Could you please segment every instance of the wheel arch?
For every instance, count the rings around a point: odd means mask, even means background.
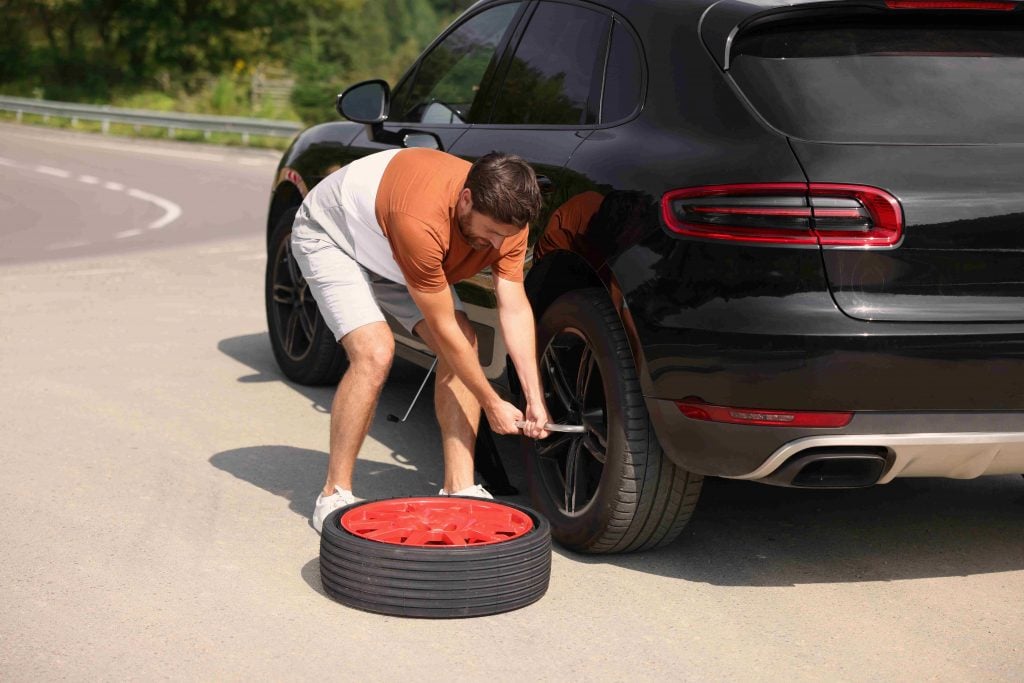
[[[540,319],[546,309],[559,297],[572,291],[594,287],[602,287],[611,301],[626,333],[629,345],[645,395],[649,386],[645,359],[636,328],[614,273],[608,268],[595,269],[592,263],[579,254],[571,251],[559,250],[551,253],[534,265],[527,274],[525,286],[536,320]]]
[[[305,193],[290,175],[298,175],[289,168],[283,168],[281,174],[289,177],[280,178],[272,194],[266,228],[266,237],[268,244],[273,231],[281,217],[288,210],[298,206],[302,203]],[[297,179],[301,182],[301,176]]]

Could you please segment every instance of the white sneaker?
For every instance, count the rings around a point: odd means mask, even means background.
[[[325,496],[321,492],[316,499],[314,512],[311,520],[314,528],[318,533],[322,533],[322,529],[325,518],[332,512],[342,507],[357,502],[351,491],[344,489],[339,486],[335,486],[335,493]]]
[[[472,486],[450,494],[443,488],[440,490],[438,495],[443,496],[453,495],[454,496],[463,496],[487,499],[493,499],[493,496],[481,485],[477,484]]]

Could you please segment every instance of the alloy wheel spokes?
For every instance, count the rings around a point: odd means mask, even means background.
[[[567,433],[554,433],[554,435],[543,441],[537,443],[537,454],[542,457],[552,457],[560,454],[568,446],[580,439],[579,435]]]
[[[312,341],[315,333],[315,323],[316,325],[315,310],[312,314],[308,306],[304,303],[297,308],[301,324],[302,330],[307,340]]]
[[[300,327],[300,315],[297,309],[293,309],[291,312],[285,325],[285,332],[284,347],[286,351],[290,356],[295,357],[295,344],[297,340],[297,332]]]
[[[294,285],[298,287],[301,287],[305,285],[305,281],[296,261],[295,260],[292,255],[290,245],[290,240],[286,240],[284,244],[284,258],[287,264],[289,274]]]
[[[291,305],[295,299],[295,290],[293,286],[280,283],[274,283],[273,288],[273,301],[276,303],[286,305]]]
[[[596,409],[583,412],[582,424],[586,429],[585,435],[582,437],[583,445],[593,457],[602,463],[606,462],[606,456],[608,448],[607,424],[603,409]]]
[[[564,509],[569,514],[575,513],[576,507],[577,492],[581,477],[580,456],[580,441],[576,440],[570,448],[566,459],[564,479]]]
[[[276,306],[277,333],[283,350],[293,360],[300,360],[309,350],[315,337],[318,320],[316,304],[310,296],[309,287],[292,255],[289,240],[285,239],[278,248],[276,264],[273,273],[272,300]]]
[[[590,381],[596,366],[596,359],[592,349],[589,345],[585,345],[581,354],[576,382],[575,395],[579,406],[583,406],[586,401],[590,387]]]
[[[566,377],[553,346],[548,346],[543,355],[543,362],[556,397],[566,411],[573,412],[577,406],[572,387]]]

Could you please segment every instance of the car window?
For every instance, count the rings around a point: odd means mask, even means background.
[[[575,5],[548,2],[540,5],[534,14],[516,50],[501,88],[490,122],[504,124],[576,125],[596,122],[596,111],[588,111],[592,87],[604,65],[605,49],[611,18],[606,14]]]
[[[602,123],[612,122],[626,117],[633,113],[640,103],[642,74],[639,50],[633,37],[617,20],[614,25],[611,41],[604,85],[601,118]]]
[[[452,32],[423,58],[413,78],[399,88],[394,95],[392,119],[397,121],[429,123],[469,123],[472,106],[488,67],[494,59],[496,50],[522,3],[514,2],[497,6],[475,15]]]
[[[936,15],[915,11],[848,18],[818,17],[768,24],[740,34],[733,45],[729,75],[764,119],[785,134],[805,140],[832,143],[981,144],[1024,143],[1021,115],[1024,103],[1024,18],[1019,13],[983,12],[968,16]]]

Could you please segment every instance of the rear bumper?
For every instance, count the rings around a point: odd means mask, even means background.
[[[769,478],[789,462],[795,461],[812,449],[835,449],[853,452],[882,451],[887,464],[876,484],[888,483],[898,477],[942,477],[958,479],[971,479],[985,475],[1000,475],[1024,473],[1024,432],[962,432],[953,433],[834,435],[802,438],[786,444],[777,450],[759,467],[751,473],[734,477],[740,479],[756,480]]]
[[[647,399],[648,409],[659,440],[667,456],[684,469],[705,475],[788,484],[778,476],[789,464],[816,453],[880,453],[886,463],[875,483],[886,483],[897,477],[929,477],[972,478],[984,475],[1024,473],[1024,411],[972,412],[858,412],[847,427],[822,429],[726,424],[692,419],[684,416],[672,400]]]

